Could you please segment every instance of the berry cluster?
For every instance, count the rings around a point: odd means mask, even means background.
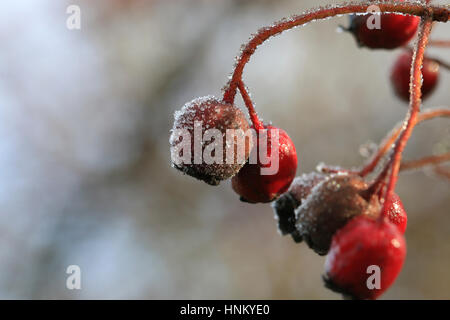
[[[401,47],[406,46],[417,33],[420,21],[420,17],[400,14],[381,14],[378,21],[378,25],[370,20],[378,18],[372,14],[366,14],[364,15],[350,15],[350,26],[345,29],[353,34],[357,43],[361,47],[366,47],[372,49],[395,49]],[[391,74],[391,83],[394,91],[399,98],[409,103],[410,93],[409,89],[410,81],[410,72],[413,55],[413,51],[406,48],[404,52],[399,55],[392,67]],[[424,99],[432,93],[438,84],[439,74],[439,62],[429,58],[424,58],[422,74],[423,79],[422,92],[422,99]]]
[[[308,246],[320,255],[328,254],[325,266],[326,272],[324,277],[326,286],[349,297],[364,299],[377,297],[387,289],[399,273],[404,259],[406,248],[403,236],[406,229],[407,216],[402,203],[398,195],[394,193],[387,206],[383,206],[380,192],[374,192],[373,187],[366,182],[359,174],[344,171],[335,173],[309,173],[296,178],[291,185],[288,191],[276,200],[273,205],[280,232],[285,235],[289,233],[296,242],[305,241]],[[382,271],[381,278],[383,282],[381,287],[377,289],[368,289],[366,285],[367,268],[372,265],[378,265]],[[392,251],[399,252],[393,255]]]
[[[425,3],[405,2],[373,2],[321,8],[276,23],[272,26],[260,29],[243,48],[231,78],[225,89],[222,101],[211,96],[191,101],[175,114],[175,121],[170,141],[173,165],[182,172],[213,185],[230,178],[232,189],[239,195],[241,200],[250,203],[272,202],[280,233],[291,236],[295,242],[304,242],[319,255],[327,255],[324,279],[326,286],[351,298],[364,299],[375,299],[389,288],[401,270],[406,254],[405,233],[407,222],[407,216],[400,198],[395,192],[399,171],[408,168],[417,168],[427,165],[437,166],[450,159],[448,154],[428,157],[414,162],[401,162],[403,151],[415,125],[429,119],[450,115],[450,109],[437,109],[420,112],[421,98],[429,95],[436,87],[439,77],[439,66],[448,67],[443,61],[423,56],[434,21],[447,22],[450,14],[448,7],[435,6]],[[260,121],[242,79],[243,69],[258,46],[271,37],[308,22],[336,16],[342,14],[351,14],[349,31],[354,35],[359,45],[372,49],[392,49],[404,47],[404,51],[395,62],[391,75],[392,86],[399,97],[409,102],[409,110],[403,123],[393,130],[368,163],[358,170],[321,166],[318,171],[295,177],[298,159],[294,144],[285,131]],[[242,96],[249,113],[250,122],[233,103],[238,90]],[[380,280],[373,286],[368,286],[367,281],[371,268],[378,268]],[[405,47],[417,33],[417,42],[413,49]],[[375,5],[381,14],[376,16],[368,13]],[[379,17],[379,28],[372,28],[373,19]],[[434,41],[450,47],[449,41]],[[383,158],[385,163],[379,166]]]

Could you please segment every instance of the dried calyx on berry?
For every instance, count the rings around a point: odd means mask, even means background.
[[[303,174],[295,178],[292,183],[287,192],[281,195],[277,200],[273,202],[272,206],[274,210],[275,218],[278,222],[278,226],[279,232],[283,235],[291,235],[295,242],[302,242],[302,237],[298,232],[295,225],[296,221],[295,213],[295,209],[298,208],[311,192],[312,188],[325,179],[327,176],[321,173],[312,172],[307,174]]]
[[[403,235],[396,226],[384,218],[378,219],[373,219],[366,216],[357,216],[335,234],[332,241],[331,248],[325,263],[325,274],[323,278],[325,282],[325,286],[334,291],[341,293],[347,298],[358,299],[376,299],[392,285],[400,272],[406,255],[406,245]]]
[[[420,22],[420,18],[415,16],[389,13],[383,13],[379,15],[374,14],[356,15],[350,15],[350,25],[348,29],[354,36],[359,46],[363,47],[364,46],[373,49],[393,49],[404,45],[410,41],[416,33]]]
[[[364,215],[374,217],[379,216],[381,209],[378,197],[368,192],[368,184],[359,176],[352,174],[336,174],[328,177],[313,188],[308,196],[295,211],[296,219],[296,228],[298,233],[308,245],[311,248],[320,255],[324,255],[328,253],[333,235],[351,219],[359,215]]]
[[[223,180],[230,178],[240,170],[248,158],[251,150],[252,139],[238,140],[239,134],[227,135],[227,130],[242,130],[244,134],[249,128],[249,124],[243,112],[234,106],[220,101],[211,96],[196,99],[184,105],[181,110],[176,112],[174,116],[174,123],[170,139],[172,163],[175,168],[187,174],[212,185],[217,185]],[[239,146],[245,142],[243,155],[239,158]]]
[[[264,203],[271,202],[288,189],[292,182],[295,176],[297,168],[297,153],[293,142],[284,130],[269,125],[265,125],[263,130],[258,130],[257,146],[253,150],[255,157],[249,156],[258,160],[254,163],[246,163],[244,167],[232,178],[232,187],[235,192],[240,195],[242,201],[252,203]],[[260,157],[261,155],[260,148],[262,143],[267,144],[266,152],[261,153],[266,154],[268,159],[264,165]],[[273,134],[278,134],[278,140],[274,139]],[[267,169],[267,174],[262,173],[262,169]],[[276,166],[274,161],[279,162]]]
[[[399,196],[395,193],[394,192],[391,198],[387,207],[387,212],[382,214],[388,217],[389,221],[395,225],[396,225],[400,232],[403,234],[405,233],[407,225],[407,215],[402,202]]]

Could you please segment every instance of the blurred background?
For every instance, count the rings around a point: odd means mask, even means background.
[[[220,96],[240,46],[257,29],[282,17],[334,2],[321,0],[99,0],[93,1],[17,0],[0,2],[0,298],[41,299],[133,299],[341,299],[338,295],[324,288],[321,279],[324,260],[306,247],[278,234],[271,206],[241,203],[227,181],[214,188],[171,169],[168,140],[174,111],[193,98],[210,94]],[[348,25],[346,16],[300,28],[273,39],[260,48],[245,70],[244,77],[261,117],[285,129],[295,142],[299,156],[298,174],[313,171],[319,162],[350,167],[362,165],[364,159],[361,148],[378,142],[405,114],[407,106],[393,95],[389,82],[389,68],[400,51],[373,51],[357,48],[351,35],[338,32],[338,25]],[[425,170],[402,174],[397,190],[409,215],[407,232],[408,254],[403,271],[384,299],[450,299],[450,182]],[[437,119],[418,126],[405,153],[406,160],[450,150],[450,132],[448,120]],[[424,107],[450,106],[450,73],[443,70],[439,88],[425,103]],[[66,267],[75,264],[82,269],[82,290],[66,290]],[[66,7],[72,4],[81,7],[81,30],[66,29]],[[442,24],[435,27],[433,39],[448,39],[449,26]],[[429,53],[450,63],[450,49],[429,49]]]

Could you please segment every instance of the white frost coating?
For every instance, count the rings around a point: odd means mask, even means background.
[[[189,117],[190,114],[192,118],[196,115],[195,114],[196,110],[193,107],[201,105],[205,103],[212,102],[217,102],[218,100],[212,95],[207,95],[209,96],[200,97],[188,102],[179,110],[174,112],[174,127],[179,121],[181,116]],[[201,107],[200,110],[204,109],[204,107]]]
[[[171,157],[172,161],[179,158],[179,154],[180,150],[174,146],[178,145],[182,141],[186,143],[185,139],[191,140],[186,136],[186,132],[179,131],[182,129],[194,132],[194,127],[195,119],[196,115],[200,114],[205,110],[205,106],[213,103],[217,103],[217,99],[211,95],[206,96],[194,99],[192,101],[188,102],[179,110],[174,112],[174,122],[172,130],[170,132],[169,142],[172,147],[170,151],[171,151]],[[191,158],[191,154],[183,156],[183,160],[186,161]],[[199,143],[203,145],[203,141],[200,140]],[[189,150],[191,145],[189,140]]]
[[[211,184],[216,185],[221,181],[234,175],[245,163],[251,148],[251,142],[241,141],[238,136],[231,140],[227,140],[227,131],[248,130],[248,123],[243,113],[233,106],[224,103],[210,95],[195,99],[187,103],[178,111],[174,113],[174,122],[169,141],[172,161],[181,171]]]
[[[297,177],[294,179],[288,191],[302,204],[305,200],[314,189],[317,184],[321,184],[322,180],[327,180],[328,177],[320,173],[314,172],[310,172]]]
[[[335,176],[336,175],[326,175],[323,180],[318,183],[312,188],[310,192],[306,198],[302,199],[301,204],[295,211],[295,219],[298,220],[299,216],[299,212],[304,209],[306,213],[307,211],[308,213],[311,202],[315,202],[316,200],[314,199],[321,200],[322,196],[320,192],[316,192],[322,185],[324,183],[328,182],[331,178]]]

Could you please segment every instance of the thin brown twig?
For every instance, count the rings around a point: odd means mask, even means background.
[[[450,180],[450,170],[441,166],[437,166],[434,168],[434,172],[439,175],[444,177]]]
[[[450,161],[450,152],[447,153],[439,155],[435,155],[424,157],[420,159],[401,162],[400,171],[415,169],[422,168],[426,166],[435,166],[444,162]]]
[[[382,157],[389,151],[402,130],[403,122],[396,125],[382,142],[379,147],[377,151],[369,162],[359,171],[359,175],[363,177],[366,176],[375,169]],[[421,112],[418,117],[416,125],[427,120],[439,117],[450,117],[450,108],[437,108],[435,109],[429,109]]]
[[[435,47],[450,48],[450,40],[430,40],[429,43],[429,45]]]

